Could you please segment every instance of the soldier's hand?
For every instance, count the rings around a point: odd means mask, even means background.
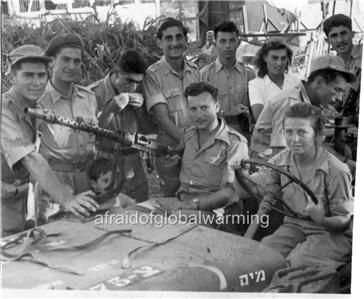
[[[308,202],[306,207],[303,212],[310,216],[312,220],[318,224],[322,224],[325,218],[325,212],[323,199],[322,197],[318,197],[318,202],[316,205],[309,197]]]
[[[263,200],[259,206],[258,214],[266,214],[270,212],[276,201],[273,196],[272,194],[268,193],[264,196]]]
[[[143,105],[144,99],[142,94],[138,93],[129,93],[129,105],[135,107],[135,108],[139,108]]]
[[[111,109],[113,113],[116,113],[121,111],[128,105],[129,101],[130,98],[128,93],[120,93],[120,94],[112,98],[111,105]]]
[[[91,191],[86,191],[79,194],[75,195],[68,201],[64,205],[66,210],[71,212],[75,215],[79,217],[86,217],[90,215],[90,212],[94,212],[98,209],[99,205],[91,196],[94,196],[94,193]]]
[[[270,212],[272,208],[272,204],[268,201],[262,201],[260,205],[259,206],[258,215],[266,214]]]
[[[169,214],[173,213],[175,211],[183,208],[184,207],[183,202],[174,197],[170,197],[166,198],[156,198],[155,201]]]

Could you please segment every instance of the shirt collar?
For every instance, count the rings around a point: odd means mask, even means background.
[[[353,48],[351,52],[351,56],[354,60],[355,59],[359,58],[362,52],[362,46],[360,45],[353,45]]]
[[[229,129],[224,119],[220,118],[218,118],[219,122],[219,128],[216,133],[214,137],[215,140],[220,140],[230,145],[229,130]],[[193,135],[197,135],[197,128],[195,127],[193,127],[194,133]]]
[[[180,75],[170,66],[170,65],[167,61],[164,55],[161,59],[161,63],[164,71],[164,75],[169,75],[167,74],[172,73],[178,76]],[[191,72],[191,69],[187,62],[184,59],[183,62],[184,64],[183,69],[183,73],[187,72]]]
[[[105,102],[107,102],[113,98],[116,94],[114,89],[111,83],[110,77],[111,73],[109,73],[103,80],[103,81],[105,88]]]
[[[49,95],[51,98],[53,105],[61,99],[66,99],[53,85],[51,82],[51,80],[49,80],[46,87],[45,93]],[[85,96],[81,91],[76,84],[73,84],[73,89],[72,98],[77,95],[78,96],[83,97]]]
[[[266,84],[271,85],[275,83],[270,79],[270,78],[267,73],[263,78],[263,79]]]
[[[215,139],[221,140],[229,145],[230,145],[229,130],[229,129],[224,119],[220,118],[219,117],[220,126],[218,131],[216,134]]]
[[[329,171],[328,154],[328,152],[323,148],[319,145],[317,154],[313,163],[312,162],[312,167],[315,171],[320,170],[324,171],[327,175]],[[287,154],[282,154],[282,160],[278,165],[291,167],[295,165],[292,152],[288,149],[281,153],[287,152]]]
[[[11,104],[15,109],[14,113],[15,112],[18,118],[18,119],[27,117],[26,116],[24,109],[28,106],[27,104],[22,97],[19,97],[14,88],[15,87],[11,87],[8,92],[9,95],[11,100]]]
[[[264,80],[266,84],[275,85],[276,85],[270,78],[267,73],[263,78],[263,80]],[[287,76],[288,73],[286,72],[284,72],[284,79],[283,84],[285,83],[288,77]]]
[[[238,72],[242,73],[244,72],[244,68],[242,64],[240,64],[236,59],[236,61],[233,67],[232,68],[237,70]],[[218,72],[224,68],[223,64],[220,62],[219,58],[217,58],[214,63],[215,65],[216,72]]]

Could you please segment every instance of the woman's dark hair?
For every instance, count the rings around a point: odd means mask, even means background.
[[[257,52],[254,59],[254,65],[257,67],[258,71],[257,73],[258,77],[264,77],[268,72],[266,62],[264,61],[264,57],[268,55],[269,51],[273,50],[277,50],[286,49],[289,62],[288,63],[286,67],[286,71],[288,71],[288,67],[291,63],[292,61],[293,51],[284,43],[279,39],[272,39],[267,41],[263,44],[263,45]]]
[[[210,93],[215,102],[217,102],[218,90],[218,89],[206,82],[200,81],[202,82],[197,82],[193,83],[186,87],[184,94],[185,98],[187,99],[188,96],[197,96],[203,93],[203,92],[207,92]]]
[[[110,171],[113,171],[113,164],[111,160],[106,158],[101,157],[93,161],[88,170],[87,175],[89,180],[92,180],[97,181],[102,174],[105,174]]]
[[[320,109],[308,103],[305,103],[301,102],[296,104],[295,104],[290,107],[285,111],[284,116],[282,123],[284,129],[285,120],[288,118],[298,118],[309,119],[316,135],[317,136],[319,136],[323,134],[324,123],[323,119],[323,115]]]

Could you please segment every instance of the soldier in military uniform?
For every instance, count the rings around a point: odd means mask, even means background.
[[[89,216],[88,210],[95,210],[98,205],[90,198],[89,193],[84,193],[74,196],[58,179],[44,158],[37,152],[37,145],[39,138],[35,119],[24,113],[24,107],[34,107],[44,91],[48,80],[47,69],[50,59],[44,55],[44,50],[34,45],[25,45],[15,49],[9,54],[10,72],[12,87],[2,95],[1,124],[1,206],[2,232],[3,236],[23,230],[26,218],[28,190],[30,176],[57,202],[76,215]]]
[[[361,70],[362,60],[362,55],[363,49],[362,44],[357,45],[353,44],[354,33],[352,30],[352,21],[348,16],[341,14],[336,14],[325,20],[323,24],[323,29],[327,37],[327,40],[331,46],[344,61],[346,69],[352,72],[356,75],[357,79],[351,86],[343,98],[342,107],[340,107],[343,113],[343,116],[353,116],[356,117],[354,121],[357,125],[359,113],[360,87]]]
[[[356,75],[356,81],[351,84],[342,98],[338,108],[344,122],[355,124],[358,128],[359,114],[360,92],[362,56],[363,48],[362,44],[355,45],[353,42],[354,33],[352,30],[352,21],[348,16],[341,14],[336,14],[325,20],[323,24],[323,29],[327,37],[327,40],[331,46],[344,61],[346,69],[352,72]],[[351,165],[351,169],[353,170],[356,163],[357,137],[349,139],[345,135],[345,131],[337,129],[337,133],[335,137],[335,150],[346,157]]]
[[[46,55],[53,58],[51,65],[52,71],[52,76],[46,87],[45,91],[39,102],[41,107],[53,111],[56,115],[72,119],[81,120],[87,123],[97,124],[97,103],[96,98],[93,92],[87,88],[75,84],[80,77],[83,47],[83,41],[78,35],[71,33],[60,34],[51,39],[46,50]],[[40,152],[48,162],[51,167],[55,172],[60,181],[69,188],[70,192],[74,194],[85,191],[89,189],[86,172],[88,166],[94,157],[95,149],[95,139],[94,135],[56,124],[42,122],[39,128],[42,134],[42,139],[40,147]],[[40,208],[40,213],[46,218],[60,209],[57,205],[47,204],[53,202],[43,190],[39,190],[40,196],[44,201]]]
[[[215,61],[201,69],[201,74],[202,80],[210,83],[218,88],[219,92],[218,100],[219,100],[221,107],[220,115],[224,118],[229,125],[249,139],[250,135],[250,107],[248,91],[248,82],[256,77],[253,70],[244,66],[244,64],[236,60],[236,52],[239,45],[239,30],[235,23],[228,21],[224,21],[217,26],[214,31],[216,42],[216,47],[219,55]]]
[[[158,42],[163,51],[164,56],[158,61],[148,68],[143,83],[143,91],[147,110],[153,114],[159,127],[157,142],[173,147],[177,145],[183,138],[184,129],[191,125],[187,110],[186,100],[183,95],[184,89],[193,82],[199,81],[200,77],[198,67],[192,63],[185,60],[184,53],[187,47],[187,30],[181,22],[172,18],[167,18],[160,26],[157,33]],[[174,160],[158,157],[156,163],[158,173],[162,181],[162,191],[165,196],[173,195],[177,191],[179,182],[175,169],[169,169],[168,167]]]
[[[225,207],[238,201],[238,197],[235,192],[233,185],[235,174],[231,167],[234,164],[248,158],[248,147],[246,138],[236,131],[228,126],[224,120],[217,115],[220,108],[218,101],[218,90],[214,87],[206,82],[196,82],[187,87],[185,92],[185,96],[187,100],[189,113],[193,126],[186,130],[181,147],[184,147],[184,151],[180,176],[180,187],[177,193],[177,198],[160,199],[156,200],[169,212],[174,212],[178,210],[184,210],[187,214],[190,212],[194,213],[199,211],[210,213],[214,210]]]
[[[143,58],[135,50],[129,50],[122,55],[116,67],[104,78],[88,86],[95,94],[99,109],[102,113],[99,118],[99,126],[116,131],[123,131],[133,133],[138,132],[137,114],[139,109],[142,105],[144,100],[141,93],[135,93],[136,89],[143,79],[146,66]],[[96,148],[102,156],[106,156],[114,160],[119,165],[124,177],[123,192],[124,193],[140,202],[148,199],[148,184],[139,153],[135,152],[130,153],[115,151],[115,145],[109,139],[96,137]]]

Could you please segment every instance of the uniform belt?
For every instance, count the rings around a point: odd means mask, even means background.
[[[50,166],[53,170],[67,172],[81,172],[86,171],[87,168],[89,164],[89,160],[83,161],[84,162],[79,161],[75,162],[76,161],[62,161],[50,158],[49,160],[48,158],[48,162]]]

